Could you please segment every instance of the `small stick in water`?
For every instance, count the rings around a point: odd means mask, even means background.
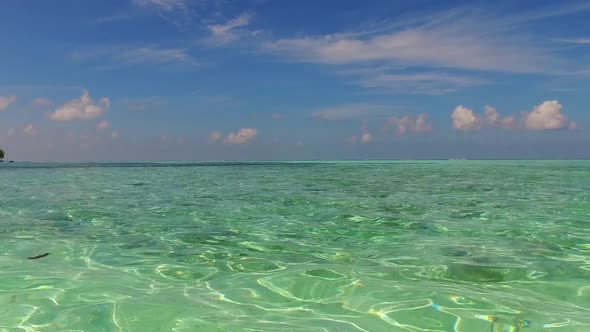
[[[45,253],[43,254],[31,257],[29,257],[27,258],[32,260],[42,258],[47,256],[51,253]]]

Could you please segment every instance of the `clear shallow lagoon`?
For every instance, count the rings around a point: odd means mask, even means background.
[[[519,331],[590,331],[590,161],[434,161],[430,162],[253,163],[93,164],[0,164],[0,331],[466,331],[494,331],[486,316],[493,315],[506,322],[505,331],[513,320],[528,320],[532,325]],[[26,258],[47,252],[51,255],[34,261]]]

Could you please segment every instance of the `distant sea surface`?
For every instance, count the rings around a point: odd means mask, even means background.
[[[400,162],[175,163],[127,164],[0,164],[0,331],[449,331],[564,331],[590,332],[590,161],[406,161]],[[26,258],[50,253],[38,259]]]

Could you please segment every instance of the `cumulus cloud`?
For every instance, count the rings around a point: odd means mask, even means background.
[[[33,135],[37,132],[32,124],[29,124],[24,127],[23,132],[28,135]]]
[[[373,136],[372,134],[367,132],[368,133],[361,133],[360,137],[356,135],[350,136],[344,139],[345,143],[352,144],[356,144],[360,142],[366,144],[371,143],[373,140]]]
[[[359,129],[360,133],[360,135],[359,136],[355,135],[347,137],[344,141],[349,144],[355,144],[359,142],[367,144],[372,142],[374,137],[373,138],[373,134],[369,131],[368,125],[368,121],[367,120],[363,120]]]
[[[533,130],[540,130],[561,129],[567,127],[574,130],[577,126],[575,122],[567,122],[565,116],[562,112],[562,105],[556,100],[552,101],[546,101],[539,105],[535,106],[533,110],[523,114],[522,119],[519,119],[514,115],[503,117],[500,114],[495,108],[489,105],[485,105],[483,118],[471,110],[461,105],[457,107],[452,114],[453,128],[459,130],[478,130],[486,127],[503,128],[510,129],[523,128]]]
[[[493,107],[487,104],[484,108],[484,125],[490,127],[513,128],[515,128],[519,126],[518,122],[515,116],[502,117],[498,111]]]
[[[4,110],[4,109],[8,108],[9,105],[13,103],[17,100],[17,97],[15,96],[0,96],[0,110]]]
[[[386,126],[395,126],[398,134],[403,135],[407,133],[419,133],[430,132],[432,129],[432,125],[428,121],[426,114],[420,114],[416,117],[409,115],[404,116],[400,118],[396,117],[392,117],[387,120]]]
[[[518,122],[515,116],[507,116],[509,117],[502,118],[501,121],[501,126],[504,128],[515,128],[519,126]]]
[[[562,113],[562,106],[556,99],[551,101],[546,101],[539,105],[535,106],[532,111],[524,115],[524,124],[526,128],[535,130],[554,129],[560,129],[566,126],[565,116]]]
[[[465,107],[462,105],[458,105],[455,109],[451,116],[453,123],[453,128],[457,130],[472,131],[481,129],[485,127],[510,128],[514,128],[518,127],[518,122],[515,116],[502,117],[498,111],[493,107],[487,104],[484,108],[484,113],[483,117],[480,116],[471,109]]]
[[[97,124],[97,129],[109,129],[111,126],[109,122],[105,120],[102,121]]]
[[[110,107],[110,102],[108,98],[104,97],[100,99],[98,103],[94,103],[87,90],[84,90],[81,97],[69,101],[60,106],[53,112],[48,114],[51,120],[60,121],[88,120],[97,118],[104,114]]]
[[[249,142],[256,138],[257,134],[258,133],[256,129],[250,128],[242,128],[236,133],[230,133],[223,141],[227,144],[244,144]]]
[[[481,119],[472,110],[461,105],[458,105],[455,109],[451,116],[453,124],[453,128],[459,130],[476,130],[481,128]]]
[[[578,128],[577,123],[572,121],[572,122],[569,123],[568,128],[570,130],[577,130]]]
[[[486,105],[484,109],[485,117],[485,121],[488,125],[492,126],[496,126],[500,123],[501,119],[499,114],[494,107],[487,105]]]

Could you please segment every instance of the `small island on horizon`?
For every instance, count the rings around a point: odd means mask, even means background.
[[[0,163],[4,162],[5,153],[3,149],[0,148]],[[14,161],[12,160],[7,161],[10,163],[14,163]]]

